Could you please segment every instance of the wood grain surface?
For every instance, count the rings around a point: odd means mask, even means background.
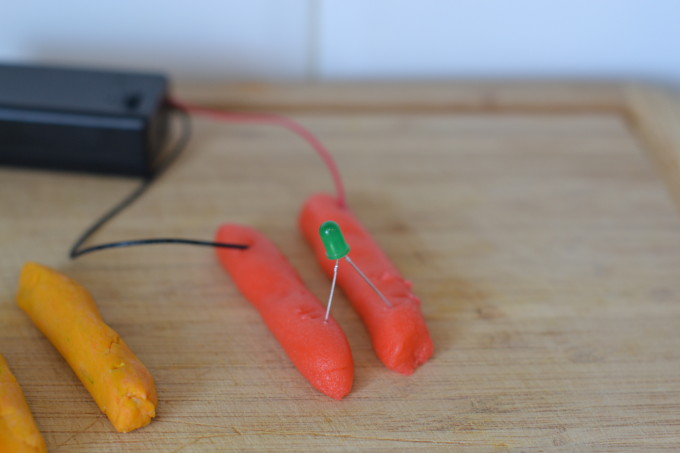
[[[373,354],[365,328],[340,293],[333,311],[348,335],[356,365],[354,390],[340,403],[314,391],[289,362],[252,307],[240,296],[210,249],[168,245],[105,251],[69,262],[66,251],[82,229],[139,184],[134,179],[0,168],[0,349],[18,379],[51,452],[374,451],[653,451],[678,449],[680,434],[680,217],[670,194],[680,195],[680,113],[676,100],[654,89],[610,84],[456,84],[426,85],[262,86],[178,87],[179,97],[218,106],[287,114],[311,128],[335,155],[347,185],[349,204],[416,289],[435,344],[435,357],[409,378],[385,369]],[[239,222],[259,228],[281,247],[312,291],[323,301],[330,286],[296,228],[297,212],[306,196],[333,188],[321,162],[301,140],[278,127],[220,124],[196,118],[190,147],[148,193],[98,234],[92,242],[162,236],[210,239],[220,222]],[[29,259],[57,268],[87,287],[97,300],[103,316],[146,364],[156,380],[160,399],[157,418],[147,427],[128,434],[117,434],[63,360],[14,303],[20,266]]]

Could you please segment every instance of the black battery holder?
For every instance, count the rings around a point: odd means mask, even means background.
[[[0,165],[5,165],[149,177],[157,169],[166,138],[168,126],[168,111],[165,104],[168,87],[168,80],[164,75],[24,65],[0,65]]]

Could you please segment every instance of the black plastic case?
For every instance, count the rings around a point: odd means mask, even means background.
[[[157,167],[167,132],[167,110],[164,105],[169,82],[163,75],[33,66],[0,65],[0,164],[127,175],[150,176]]]

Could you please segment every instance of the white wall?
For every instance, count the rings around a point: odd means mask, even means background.
[[[0,0],[0,61],[34,61],[160,70],[181,79],[284,80],[489,78],[510,77],[630,78],[664,82],[680,86],[680,2],[673,0],[558,0],[553,2],[532,0],[196,0],[192,2],[168,0],[64,0],[60,1]]]

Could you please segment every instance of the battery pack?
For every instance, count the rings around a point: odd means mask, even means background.
[[[0,65],[0,165],[5,165],[137,176],[151,176],[157,168],[165,142],[168,128],[168,115],[164,103],[168,88],[168,81],[164,75],[23,65]]]

